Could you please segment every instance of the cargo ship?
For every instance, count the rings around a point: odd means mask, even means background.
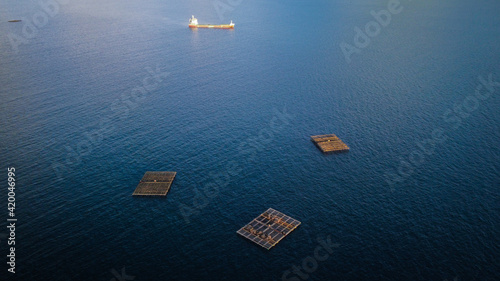
[[[192,18],[189,19],[189,27],[192,28],[206,28],[225,29],[234,29],[234,25],[235,25],[231,20],[230,24],[213,25],[209,24],[198,24],[198,20],[193,15]]]

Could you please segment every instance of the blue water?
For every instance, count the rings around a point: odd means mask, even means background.
[[[340,46],[343,41],[354,46],[355,27],[364,28],[373,18],[370,12],[386,9],[389,1],[166,1],[68,1],[43,23],[42,8],[31,1],[5,0],[0,11],[0,121],[1,205],[0,255],[8,255],[6,239],[7,166],[16,168],[16,275],[8,273],[5,261],[1,267],[1,280],[273,280],[282,280],[283,273],[302,263],[326,237],[340,245],[308,275],[288,275],[289,280],[500,280],[500,86],[493,84],[491,93],[482,85],[482,100],[474,96],[481,79],[500,81],[500,2],[493,0],[469,1],[400,1],[400,12],[347,62]],[[301,221],[302,225],[268,252],[236,234],[237,230],[270,206]],[[145,170],[177,171],[177,176],[167,198],[136,198],[131,195]],[[349,153],[322,155],[309,139],[311,135],[335,133],[350,147]],[[188,30],[186,21],[193,13],[201,23],[237,23],[234,30]],[[34,33],[23,33],[23,27],[31,22],[36,14],[39,26]],[[29,37],[15,51],[8,37]],[[429,145],[433,132],[443,134]],[[115,277],[124,270],[128,278]],[[24,22],[7,23],[18,18]]]

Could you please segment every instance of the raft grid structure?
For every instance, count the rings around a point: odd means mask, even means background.
[[[135,196],[166,196],[176,175],[176,172],[160,171],[147,171],[144,175],[137,187],[132,195]]]
[[[349,149],[349,147],[343,142],[334,134],[327,134],[325,135],[321,135],[311,136],[311,139],[322,152],[325,153],[341,152],[350,150]]]
[[[299,226],[302,223],[282,213],[271,208],[270,208],[246,225],[237,231],[237,233],[255,243],[269,250],[291,232]]]

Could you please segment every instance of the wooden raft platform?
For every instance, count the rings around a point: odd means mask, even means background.
[[[253,220],[245,226],[238,230],[237,233],[259,245],[267,249],[268,250],[276,244],[302,223],[271,208],[269,209]]]
[[[324,153],[340,152],[349,150],[349,147],[344,143],[334,134],[329,134],[325,135],[321,135],[311,136],[312,141],[317,145],[320,150]]]
[[[155,172],[148,171],[144,175],[133,194],[131,195],[136,196],[138,195],[143,196],[166,196],[175,177],[176,172]]]

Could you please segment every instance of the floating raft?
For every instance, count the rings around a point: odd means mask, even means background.
[[[138,195],[143,196],[166,196],[175,177],[176,172],[155,172],[148,171],[144,175],[133,194],[131,195],[136,196]]]
[[[237,233],[259,245],[267,249],[268,250],[275,245],[302,223],[282,213],[271,208],[269,209],[253,220],[245,226],[238,230]]]
[[[326,134],[328,135],[323,135],[311,136],[312,141],[314,142],[323,153],[330,153],[335,152],[348,151],[349,149],[350,148],[335,135],[333,134]]]

